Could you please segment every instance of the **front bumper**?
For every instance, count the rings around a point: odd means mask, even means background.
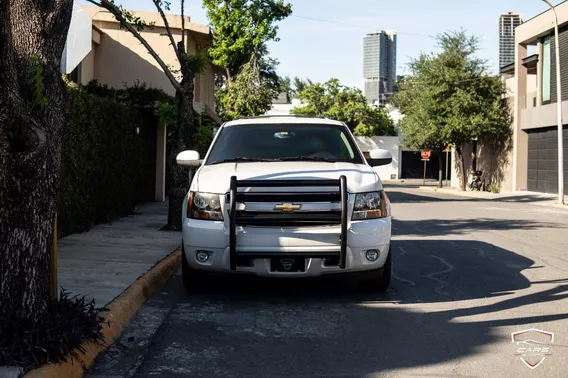
[[[183,242],[186,259],[191,268],[204,271],[222,273],[250,274],[267,277],[313,277],[330,274],[342,274],[377,270],[383,268],[389,251],[391,235],[391,217],[379,219],[349,222],[346,234],[345,268],[341,268],[338,261],[331,256],[339,256],[341,230],[339,226],[303,227],[284,227],[276,228],[236,226],[237,253],[236,270],[231,270],[230,261],[230,233],[224,222],[217,222],[188,219],[184,219],[183,232]],[[271,268],[271,257],[284,258],[291,256],[305,258],[305,270],[301,272],[274,272]],[[379,258],[371,263],[366,257],[366,252],[371,249],[379,251]],[[205,262],[199,262],[196,257],[198,251],[207,251],[210,258]]]

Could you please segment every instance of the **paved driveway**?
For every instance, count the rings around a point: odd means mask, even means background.
[[[481,201],[419,191],[405,186],[390,185],[387,189],[393,203],[394,225],[394,281],[386,295],[362,295],[341,282],[306,284],[302,283],[232,282],[224,290],[200,296],[189,296],[184,291],[179,273],[133,319],[120,341],[101,357],[90,376],[277,377],[520,377],[527,376],[566,377],[568,367],[568,211],[520,202]],[[537,344],[512,344],[511,333],[532,328],[553,332],[554,341],[544,362],[532,372],[515,353],[519,348]],[[544,335],[533,333],[532,340]]]

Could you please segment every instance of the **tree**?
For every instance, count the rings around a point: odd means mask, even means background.
[[[485,141],[487,145],[492,145],[498,149],[507,144],[511,136],[511,114],[502,99],[506,91],[505,85],[498,77],[487,74],[488,68],[487,63],[474,55],[478,49],[478,38],[468,35],[463,31],[440,34],[437,38],[441,52],[437,54],[422,55],[410,64],[412,75],[401,82],[399,92],[394,95],[393,102],[405,116],[400,125],[406,146],[417,148],[429,148],[441,152],[449,143],[454,145],[461,171],[461,189],[465,190],[467,174],[463,157],[463,146],[473,140]]]
[[[253,61],[244,65],[241,71],[234,81],[232,85],[222,89],[217,89],[218,92],[222,91],[223,95],[218,95],[219,108],[222,109],[222,117],[227,120],[254,116],[265,113],[266,109],[270,109],[273,96],[273,91],[262,83],[262,79],[253,59]]]
[[[56,209],[56,202],[59,180],[62,132],[66,117],[66,88],[60,72],[60,64],[70,22],[73,2],[69,0],[55,0],[47,2],[20,0],[1,0],[0,5],[0,107],[0,308],[10,308],[22,315],[41,314],[49,297],[49,275],[51,243]]]
[[[304,80],[298,77],[294,77],[293,82],[294,91],[295,95],[296,95],[303,91],[306,87],[311,86],[315,84],[309,79]]]
[[[291,103],[291,101],[295,94],[294,92],[294,88],[292,87],[291,80],[289,77],[282,77],[280,78],[279,79],[279,92],[282,93],[286,93],[286,99],[287,103]]]
[[[181,230],[182,208],[183,202],[187,193],[188,168],[175,164],[175,158],[178,153],[191,147],[194,143],[195,127],[193,113],[194,85],[195,75],[203,71],[206,64],[206,56],[204,51],[199,51],[194,54],[188,54],[185,47],[185,33],[184,0],[181,0],[181,36],[174,35],[171,30],[165,12],[170,10],[170,2],[161,0],[152,0],[165,25],[165,36],[174,50],[179,64],[179,68],[167,66],[161,58],[141,34],[144,29],[153,28],[154,24],[148,24],[139,17],[115,4],[113,0],[86,0],[109,11],[120,24],[124,28],[130,32],[146,49],[159,65],[175,90],[176,109],[176,131],[177,135],[171,149],[171,154],[168,158],[170,166],[171,178],[170,189],[168,194],[169,200],[168,223],[169,228],[173,230]]]
[[[356,135],[365,136],[388,135],[396,135],[396,132],[393,120],[382,110],[372,108],[368,105],[362,92],[357,88],[346,87],[340,84],[339,80],[334,78],[324,83],[317,83],[308,85],[298,94],[298,98],[302,101],[303,105],[292,109],[293,114],[302,116],[323,117],[329,118],[344,122]]]
[[[224,119],[230,119],[263,114],[270,109],[272,100],[278,96],[280,87],[279,79],[276,73],[277,60],[270,58],[266,46],[269,41],[278,41],[277,33],[278,29],[276,23],[288,17],[292,11],[291,5],[286,3],[282,0],[204,0],[203,4],[214,32],[213,44],[209,51],[213,64],[224,69],[225,75],[217,78],[217,86],[216,95],[218,102],[218,113]],[[247,102],[252,102],[250,106],[242,106]],[[252,92],[242,92],[243,87]],[[240,74],[245,76],[239,81]]]

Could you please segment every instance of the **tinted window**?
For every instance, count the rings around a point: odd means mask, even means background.
[[[211,152],[206,165],[225,160],[240,158],[264,160],[293,159],[297,157],[310,158],[310,157],[362,164],[362,160],[351,137],[345,133],[345,128],[341,126],[310,124],[256,124],[252,125],[242,125],[223,128]]]

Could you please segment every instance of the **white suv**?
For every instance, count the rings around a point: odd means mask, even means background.
[[[345,123],[327,119],[280,116],[265,116],[227,122],[220,127],[204,159],[195,151],[184,151],[177,156],[177,164],[197,167],[183,209],[182,269],[185,286],[190,291],[203,288],[205,278],[211,273],[253,274],[258,276],[294,278],[330,275],[355,274],[366,289],[385,291],[389,285],[392,267],[390,202],[373,167],[392,163],[392,154],[383,150],[373,150],[366,159]]]

